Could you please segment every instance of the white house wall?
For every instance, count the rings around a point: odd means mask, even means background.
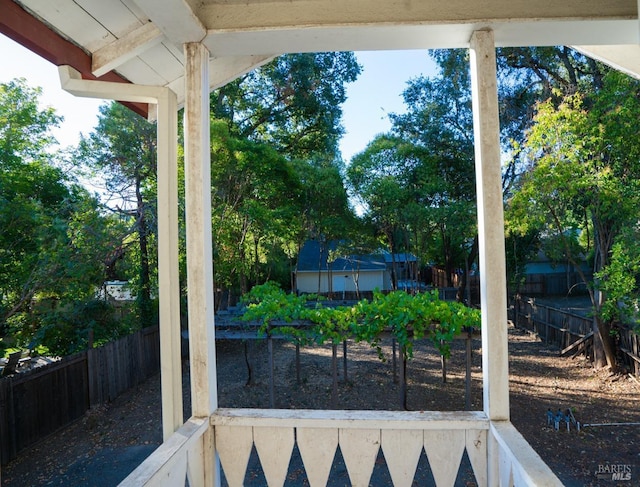
[[[323,272],[320,277],[320,289],[318,289],[318,272],[299,272],[296,273],[297,289],[298,293],[317,293],[340,292],[344,291],[349,292],[353,292],[357,291],[354,279],[354,273],[347,271],[331,272],[332,289],[329,288],[329,273]],[[385,273],[381,271],[360,271],[358,278],[358,285],[359,291],[372,291],[376,289],[384,290],[385,288]]]

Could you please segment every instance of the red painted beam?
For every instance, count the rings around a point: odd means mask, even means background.
[[[126,83],[130,82],[113,71],[98,78],[91,73],[91,56],[80,48],[60,35],[38,19],[26,11],[12,0],[0,0],[0,32],[45,59],[57,66],[68,65],[80,72],[83,79]],[[146,118],[148,114],[148,104],[127,102],[123,104],[142,116]]]

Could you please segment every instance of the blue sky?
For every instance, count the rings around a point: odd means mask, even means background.
[[[348,162],[353,155],[363,150],[366,146],[377,134],[385,132],[390,128],[387,113],[400,113],[405,111],[401,95],[409,79],[425,74],[434,75],[434,65],[425,50],[420,51],[400,51],[360,52],[356,53],[359,62],[363,67],[363,72],[355,83],[348,85],[348,99],[343,108],[343,123],[347,131],[341,143],[342,157]],[[0,51],[3,55],[0,64],[0,82],[6,82],[18,77],[25,77],[30,86],[40,86],[43,90],[41,101],[44,106],[53,106],[58,114],[64,116],[64,121],[54,133],[62,147],[76,144],[80,133],[89,134],[96,124],[98,108],[103,102],[99,100],[78,98],[60,90],[57,69],[51,64],[4,36],[0,34]]]

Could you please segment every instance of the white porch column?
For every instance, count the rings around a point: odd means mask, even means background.
[[[188,43],[184,45],[185,57],[185,107],[184,111],[185,163],[186,230],[187,244],[187,284],[192,414],[197,417],[209,417],[217,408],[217,387],[215,349],[213,283],[211,212],[209,89],[208,75],[209,52],[201,43]]]
[[[176,94],[169,88],[108,82],[83,80],[79,72],[68,66],[60,66],[58,70],[62,89],[76,96],[144,103],[157,104],[157,165],[158,247],[159,311],[163,436],[165,440],[183,424],[179,299],[180,295],[178,252],[178,200],[177,177],[177,109]]]
[[[178,217],[177,148],[177,104],[175,92],[166,89],[158,99],[157,110],[157,149],[158,153],[157,170],[158,254],[159,302],[161,361],[161,380],[163,437],[165,442],[183,423],[180,316]]]
[[[482,320],[482,350],[484,411],[491,420],[509,420],[509,412],[507,312],[503,204],[500,154],[496,61],[493,31],[475,31],[471,37],[470,54],[473,106],[478,217],[481,298]]]

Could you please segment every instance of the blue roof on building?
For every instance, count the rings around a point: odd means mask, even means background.
[[[298,256],[297,271],[304,271],[317,272],[318,270],[329,271],[329,263],[331,266],[331,271],[349,271],[384,270],[386,267],[384,256],[380,255],[366,255],[342,257],[338,257],[332,262],[328,262],[330,253],[338,248],[338,241],[332,241],[322,245],[318,240],[307,240],[303,246]]]

